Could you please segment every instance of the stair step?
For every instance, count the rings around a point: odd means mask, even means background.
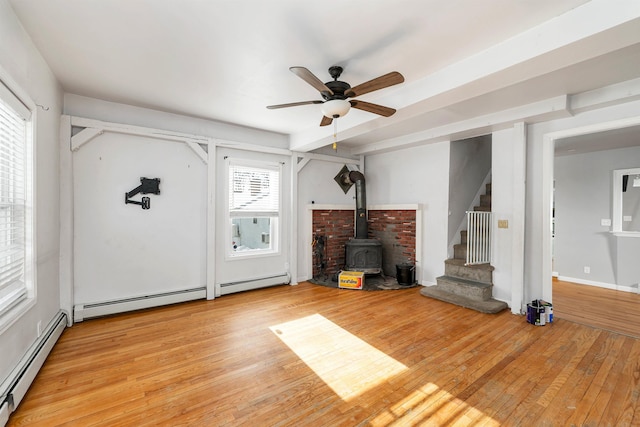
[[[491,206],[491,196],[490,194],[488,195],[481,195],[480,198],[480,205],[483,206]]]
[[[460,232],[461,241],[461,245],[462,244],[466,245],[467,241],[467,230],[464,230]]]
[[[445,260],[445,276],[454,277],[488,284],[492,284],[492,274],[494,267],[489,264],[472,265],[468,266],[465,265],[465,259],[451,259]]]
[[[467,246],[466,242],[463,244],[457,244],[453,246],[454,250],[454,258],[457,259],[465,260],[466,262],[467,250]]]
[[[485,194],[490,195],[491,195],[491,192],[492,188],[491,183],[487,183],[485,187]]]
[[[491,212],[491,206],[474,206],[474,211],[479,212]]]
[[[486,301],[480,301],[447,292],[442,290],[437,285],[435,286],[423,287],[420,292],[423,296],[433,298],[442,301],[478,311],[484,313],[493,314],[501,312],[509,306],[505,303],[494,299],[490,299]]]
[[[492,291],[493,285],[449,276],[441,276],[436,279],[438,288],[443,291],[468,298],[480,301],[488,301],[492,296]]]

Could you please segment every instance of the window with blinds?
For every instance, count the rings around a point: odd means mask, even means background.
[[[0,317],[29,296],[29,284],[25,276],[27,260],[28,237],[29,233],[27,220],[28,174],[28,122],[30,118],[30,111],[0,82]]]
[[[247,163],[236,161],[228,161],[228,176],[229,188],[228,213],[231,226],[230,231],[231,238],[227,253],[231,256],[238,256],[271,253],[277,251],[278,243],[277,232],[278,222],[280,215],[280,181],[281,169],[279,164],[261,163]]]

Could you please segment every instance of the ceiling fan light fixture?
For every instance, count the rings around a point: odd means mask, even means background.
[[[341,117],[345,115],[349,112],[351,105],[349,101],[345,100],[337,99],[332,100],[328,100],[322,104],[321,109],[323,115],[329,118],[336,118]]]

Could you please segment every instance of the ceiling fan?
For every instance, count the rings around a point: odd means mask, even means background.
[[[334,119],[346,115],[351,107],[383,116],[388,117],[396,113],[395,109],[363,101],[346,99],[358,96],[404,82],[404,77],[398,72],[394,71],[368,81],[354,87],[345,82],[338,80],[344,68],[338,66],[331,66],[328,71],[334,81],[324,83],[305,67],[295,66],[289,68],[289,70],[319,91],[324,100],[314,100],[267,106],[268,109],[277,109],[312,104],[322,104],[321,108],[323,115],[320,126],[330,125]]]

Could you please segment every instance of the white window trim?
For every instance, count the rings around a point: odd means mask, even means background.
[[[640,232],[634,231],[622,231],[623,207],[622,178],[625,175],[635,176],[640,173],[640,168],[629,168],[627,169],[619,169],[613,171],[612,186],[612,225],[611,232],[618,237],[640,237]]]
[[[225,160],[225,221],[228,221],[228,227],[225,227],[225,248],[224,252],[226,261],[243,260],[257,258],[270,257],[280,255],[281,249],[282,195],[282,164],[277,162],[263,161],[228,157]],[[231,165],[240,165],[250,167],[269,169],[278,169],[279,179],[278,216],[266,216],[277,219],[271,226],[271,236],[273,248],[269,249],[235,252],[231,250],[233,239],[231,232],[231,221],[232,217],[229,204],[230,197],[229,192],[230,186],[230,169]],[[261,217],[258,213],[255,217]]]
[[[35,153],[34,148],[35,142],[36,105],[32,101],[7,74],[4,70],[0,69],[0,97],[19,115],[26,121],[25,138],[26,142],[25,153],[26,162],[25,175],[25,239],[24,278],[26,289],[26,296],[9,308],[0,313],[0,334],[7,330],[11,326],[36,304],[37,296],[35,250],[35,226],[34,222],[35,216]]]

